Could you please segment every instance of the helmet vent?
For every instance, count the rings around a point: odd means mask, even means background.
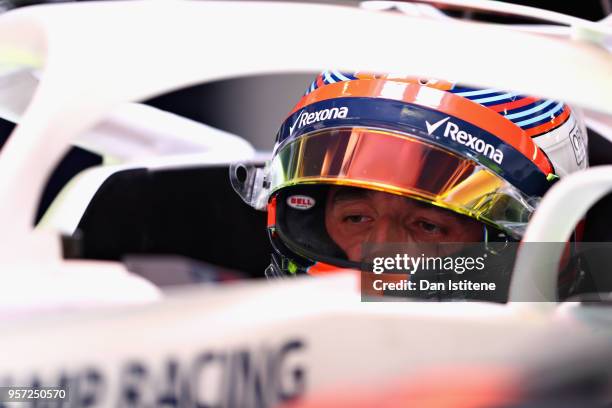
[[[237,181],[241,183],[245,183],[247,178],[247,170],[244,165],[237,165],[235,169],[235,176]]]

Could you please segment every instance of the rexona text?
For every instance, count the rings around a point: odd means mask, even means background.
[[[444,137],[449,137],[453,140],[475,151],[488,157],[488,158],[501,165],[503,160],[503,152],[495,148],[481,139],[462,130],[460,130],[458,125],[449,121],[446,125],[444,133]]]

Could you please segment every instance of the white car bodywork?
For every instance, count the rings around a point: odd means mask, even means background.
[[[579,104],[604,136],[612,140],[612,57],[607,49],[612,33],[610,25],[570,19],[568,32],[545,36],[498,26],[332,6],[272,3],[134,1],[41,6],[13,11],[0,16],[0,61],[39,71],[40,80],[26,109],[22,88],[10,98],[0,99],[3,113],[19,123],[0,155],[0,316],[7,320],[1,348],[12,351],[0,359],[0,371],[7,384],[24,385],[36,378],[52,386],[64,373],[81,398],[87,390],[96,396],[96,405],[116,406],[129,385],[142,391],[143,398],[158,398],[161,389],[186,386],[194,395],[181,397],[236,406],[254,406],[256,381],[263,381],[263,406],[278,404],[284,394],[303,395],[339,382],[383,381],[387,377],[416,375],[424,369],[449,364],[542,365],[584,349],[599,352],[612,344],[612,318],[607,307],[591,308],[577,304],[513,303],[502,305],[471,303],[361,303],[354,276],[274,283],[244,283],[235,287],[184,289],[164,296],[151,284],[130,274],[120,263],[63,260],[56,233],[30,226],[37,200],[46,178],[66,150],[80,139],[83,146],[123,159],[121,166],[226,162],[256,158],[254,150],[239,138],[207,129],[205,138],[195,136],[202,128],[165,113],[127,104],[192,84],[241,75],[281,72],[319,71],[332,66],[347,70],[400,71],[442,78],[460,78],[468,84],[494,87],[503,76],[505,87]],[[543,200],[525,236],[525,241],[564,241],[585,210],[612,189],[612,168],[602,167],[575,174],[559,182]],[[556,286],[556,268],[526,254],[517,261],[510,300],[547,298]],[[158,153],[184,153],[195,148],[202,154],[169,158],[149,157]],[[148,114],[170,127],[157,135]],[[167,369],[172,360],[178,365],[178,379],[170,379]],[[148,148],[150,140],[172,142],[158,151]],[[217,364],[202,370],[205,355],[218,356]],[[240,354],[253,364],[244,372],[239,369]],[[180,22],[165,31],[159,29],[160,20]],[[540,278],[544,293],[534,292],[533,276]],[[91,190],[106,176],[97,174],[87,185]],[[60,309],[95,309],[64,316]],[[294,29],[300,24],[317,21],[313,30]],[[469,1],[481,8],[499,7],[486,1]],[[136,376],[133,364],[144,366],[146,375]],[[92,372],[104,380],[104,387],[92,380]],[[94,310],[103,305],[116,305],[112,310]],[[397,51],[408,47],[413,59]],[[128,124],[122,129],[112,127],[123,120]],[[143,307],[125,305],[146,302],[154,303]],[[86,204],[88,192],[75,201]]]

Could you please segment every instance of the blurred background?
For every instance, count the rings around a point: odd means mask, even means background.
[[[218,266],[222,275],[225,270],[245,272],[249,277],[260,277],[268,264],[270,251],[265,228],[265,213],[253,210],[241,201],[228,184],[228,168],[219,168],[157,171],[138,169],[113,175],[102,187],[81,220],[78,239],[80,248],[75,250],[76,256],[97,259],[125,260],[131,270],[144,269],[151,271],[152,265],[159,265],[159,258],[151,264],[147,259],[125,259],[126,254],[168,254],[186,257],[169,261],[178,268],[191,271],[206,270],[206,266],[194,265],[192,260]],[[258,75],[202,84],[155,97],[144,103],[241,136],[261,151],[271,151],[279,125],[299,100],[317,73],[305,73]],[[83,170],[101,163],[102,157],[78,148],[74,148],[68,152],[51,177],[42,195],[34,224],[38,222],[56,196],[71,178]],[[580,2],[562,2],[517,0],[508,2],[551,10],[593,21],[601,20],[611,12],[612,0],[584,0]],[[446,10],[449,15],[465,19],[512,24],[534,23],[514,17],[485,15],[477,12]],[[610,144],[595,137],[591,139],[589,147],[591,160],[599,154],[611,163]],[[61,1],[0,0],[0,12],[35,4],[59,3]],[[13,128],[12,124],[0,119],[0,146],[5,142]],[[358,1],[309,1],[328,4],[357,5]],[[606,205],[600,206],[601,218],[612,208],[612,195]],[[607,240],[597,236],[595,240]],[[604,225],[603,230],[612,230]],[[165,264],[164,269],[172,268]]]
[[[259,150],[270,150],[273,145],[274,136],[283,119],[297,102],[312,80],[315,73],[267,75],[219,81],[192,87],[155,98],[146,103],[231,132],[246,138]],[[559,12],[594,21],[600,20],[612,12],[612,0],[590,0],[565,2],[542,0],[514,0],[505,2],[536,7]],[[489,21],[508,23],[525,23],[519,19],[500,16],[487,16],[476,13],[465,13],[449,11],[451,15],[477,20],[482,19]],[[0,0],[0,12],[14,8],[38,4],[59,3],[63,0],[38,1],[34,0]],[[0,141],[4,139],[11,129],[10,124],[0,120]],[[348,4],[357,2],[319,0],[318,3],[327,3]]]
[[[146,102],[154,106],[231,132],[247,139],[259,150],[271,150],[276,132],[284,118],[298,101],[314,77],[317,73],[305,73],[301,74],[267,75],[219,81],[192,87],[155,98]],[[597,0],[569,1],[565,2],[544,0],[515,0],[506,2],[542,8],[594,21],[600,20],[612,12],[612,0]],[[501,16],[486,16],[481,14],[449,11],[450,15],[473,19],[509,23],[526,23],[518,19]],[[0,0],[0,11],[16,7],[45,3],[58,3],[58,0],[45,1],[29,0]],[[6,137],[11,128],[9,124],[0,120],[0,140]],[[319,0],[318,3],[357,4],[357,1],[327,1]]]

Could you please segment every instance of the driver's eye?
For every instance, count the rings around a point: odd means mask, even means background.
[[[354,224],[362,223],[367,222],[371,220],[371,217],[366,216],[362,215],[348,215],[343,218],[343,221],[346,222]]]
[[[435,224],[425,221],[422,220],[417,222],[420,229],[428,233],[433,234],[442,233],[442,228],[438,226]]]

